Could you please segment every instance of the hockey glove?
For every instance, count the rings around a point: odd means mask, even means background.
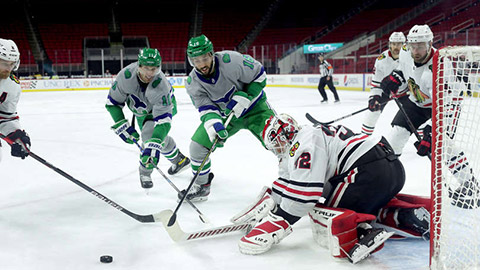
[[[427,156],[431,151],[431,127],[432,126],[428,125],[423,129],[423,137],[421,141],[418,141],[414,143],[414,144],[417,149],[417,154],[421,156]]]
[[[140,163],[147,169],[151,169],[155,168],[158,164],[160,157],[160,152],[162,148],[162,141],[158,139],[150,139],[145,142],[145,146],[140,156]]]
[[[380,87],[388,97],[391,94],[396,94],[399,88],[405,81],[403,74],[403,72],[399,70],[393,70],[391,74],[383,79],[381,82]]]
[[[207,120],[204,124],[204,126],[207,132],[210,141],[213,142],[217,136],[222,140],[227,138],[228,137],[228,133],[225,128],[221,120],[216,118],[211,118],[213,119]]]
[[[117,135],[124,141],[127,143],[132,144],[135,142],[133,140],[138,141],[140,137],[138,132],[131,126],[130,125],[126,119],[122,119],[114,124],[112,128]]]
[[[249,107],[251,101],[248,96],[248,94],[242,91],[237,91],[229,102],[226,107],[225,114],[228,115],[232,112],[234,113],[235,117],[239,118],[244,115],[245,112]]]
[[[384,109],[381,107],[383,107],[381,103],[383,100],[381,96],[379,95],[373,95],[369,97],[368,105],[368,109],[373,112],[378,111]]]
[[[31,143],[28,134],[23,130],[18,129],[13,132],[7,135],[6,140],[11,146],[11,155],[17,157],[19,157],[23,159],[29,155]]]

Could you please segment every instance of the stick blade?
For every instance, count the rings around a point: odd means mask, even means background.
[[[176,220],[176,218],[174,219],[172,225],[169,225],[169,222],[172,221],[173,213],[173,211],[168,209],[169,210],[164,210],[155,216],[161,221],[161,222],[172,240],[176,242],[179,242],[185,239],[185,234],[181,228]]]

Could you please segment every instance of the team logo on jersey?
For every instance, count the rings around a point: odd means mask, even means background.
[[[148,114],[147,108],[147,104],[143,102],[140,98],[134,95],[129,95],[129,97],[127,100],[127,104],[130,110],[137,115],[144,115]]]
[[[289,154],[292,158],[294,156],[296,151],[298,150],[300,144],[298,141],[290,148]]]
[[[411,93],[419,103],[421,103],[425,102],[426,99],[429,99],[429,96],[421,91],[420,88],[413,78],[409,78],[408,81],[408,86],[409,90]]]
[[[15,83],[20,84],[20,83],[17,77],[12,73],[11,72],[10,77]]]
[[[231,58],[229,54],[224,54],[222,58],[222,61],[225,63],[229,63],[231,62]]]
[[[152,82],[152,87],[155,88],[161,83],[162,79],[160,78],[156,79],[156,80]]]
[[[377,57],[377,60],[381,60],[385,58],[386,57],[384,53],[381,54],[381,55]]]
[[[408,49],[407,50],[407,45],[403,45],[402,50],[407,51]]]
[[[112,86],[111,88],[114,90],[116,90],[118,82],[116,81],[115,81]]]
[[[130,70],[128,69],[126,69],[124,73],[126,79],[128,79],[132,77],[132,74]]]

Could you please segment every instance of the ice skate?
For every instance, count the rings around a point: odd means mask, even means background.
[[[147,175],[140,175],[140,179],[141,187],[147,190],[152,188],[153,186],[153,182],[151,178],[151,176]]]
[[[192,202],[204,201],[208,200],[208,196],[210,193],[210,188],[211,182],[214,176],[211,172],[208,177],[208,182],[205,184],[198,184],[194,183],[186,197],[186,199]],[[179,202],[184,195],[186,190],[184,188],[178,195],[178,200]]]
[[[170,175],[174,175],[188,168],[190,163],[190,159],[182,154],[183,153],[179,152],[177,157],[172,161],[172,165],[171,166],[168,170],[168,174]]]
[[[380,250],[383,244],[388,238],[394,234],[393,232],[387,232],[383,229],[376,228],[372,228],[367,224],[365,225],[371,228],[365,229],[360,228],[357,230],[364,230],[360,234],[359,241],[355,245],[348,253],[348,257],[349,261],[355,264],[361,261],[366,258],[371,254],[376,251]]]

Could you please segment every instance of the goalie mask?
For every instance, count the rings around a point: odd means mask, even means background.
[[[13,40],[5,39],[0,38],[0,59],[14,63],[13,71],[14,71],[18,70],[20,63],[20,54],[17,46]]]
[[[290,116],[286,114],[281,114],[278,116],[272,116],[267,120],[262,134],[262,138],[266,148],[274,153],[278,157],[282,157],[286,153],[288,149],[291,145],[299,129],[297,122]]]

